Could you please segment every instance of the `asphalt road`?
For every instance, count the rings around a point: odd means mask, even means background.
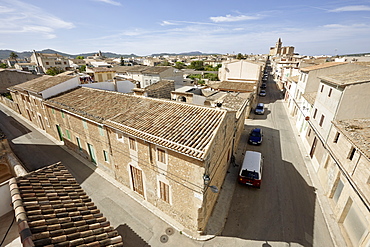
[[[267,96],[258,98],[259,102],[265,103],[265,115],[255,115],[251,113],[250,119],[246,120],[246,132],[260,126],[264,131],[263,142],[260,146],[246,145],[246,150],[258,151],[262,153],[264,160],[263,176],[261,189],[252,188],[248,186],[236,184],[227,220],[222,235],[230,237],[236,237],[244,239],[264,241],[271,243],[275,242],[292,243],[304,246],[334,246],[316,198],[315,190],[312,185],[300,151],[298,146],[282,101],[282,94],[270,78],[267,84]]]

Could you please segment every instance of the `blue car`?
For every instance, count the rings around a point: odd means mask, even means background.
[[[263,134],[262,133],[262,129],[258,128],[253,129],[250,133],[249,138],[249,143],[251,144],[258,145],[262,143],[262,138]]]

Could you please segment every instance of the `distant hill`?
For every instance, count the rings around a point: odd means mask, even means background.
[[[9,50],[0,50],[0,59],[8,59],[10,55],[11,52],[15,52],[18,56],[19,59],[29,58],[32,54],[32,51],[28,51],[20,52]],[[45,49],[41,51],[37,51],[35,52],[44,53],[54,54],[56,53],[66,57],[74,58],[78,56],[89,57],[87,56],[92,56],[98,52],[84,53],[74,55],[61,52],[53,50],[54,49]],[[177,54],[175,53],[165,53],[153,54],[150,56],[163,56],[167,55],[172,56],[180,55],[187,56],[212,55],[211,54],[207,54],[197,51],[193,51],[195,52],[186,52]],[[132,54],[120,54],[109,52],[102,52],[103,55],[108,58],[118,58],[122,56],[123,57],[135,57],[138,55]]]

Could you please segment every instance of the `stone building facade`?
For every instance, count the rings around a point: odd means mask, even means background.
[[[90,161],[132,191],[132,196],[138,198],[144,203],[150,203],[182,225],[182,230],[192,236],[196,236],[205,229],[218,195],[210,190],[210,185],[221,188],[234,151],[235,139],[241,136],[235,130],[242,131],[237,124],[235,111],[180,103],[169,100],[151,98],[82,87],[62,91],[58,94],[45,98],[40,97],[35,101],[34,97],[30,97],[28,90],[32,87],[30,81],[23,89],[21,84],[11,92],[24,117],[28,119],[28,114],[23,113],[29,111],[33,122],[38,119],[32,115],[31,111],[46,121],[38,126],[56,139],[63,141],[65,145]]]

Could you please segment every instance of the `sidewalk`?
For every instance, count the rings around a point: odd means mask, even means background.
[[[323,189],[315,171],[314,168],[313,162],[316,162],[316,160],[312,160],[309,156],[309,151],[303,142],[300,136],[296,127],[296,119],[291,116],[287,107],[287,103],[282,100],[282,102],[286,111],[289,120],[294,133],[295,138],[302,155],[312,183],[316,189],[316,193],[319,205],[323,215],[334,245],[340,247],[347,245],[342,235],[338,224],[335,219],[334,214],[330,206],[328,197],[325,194],[324,189]],[[317,168],[320,164],[316,164]]]

